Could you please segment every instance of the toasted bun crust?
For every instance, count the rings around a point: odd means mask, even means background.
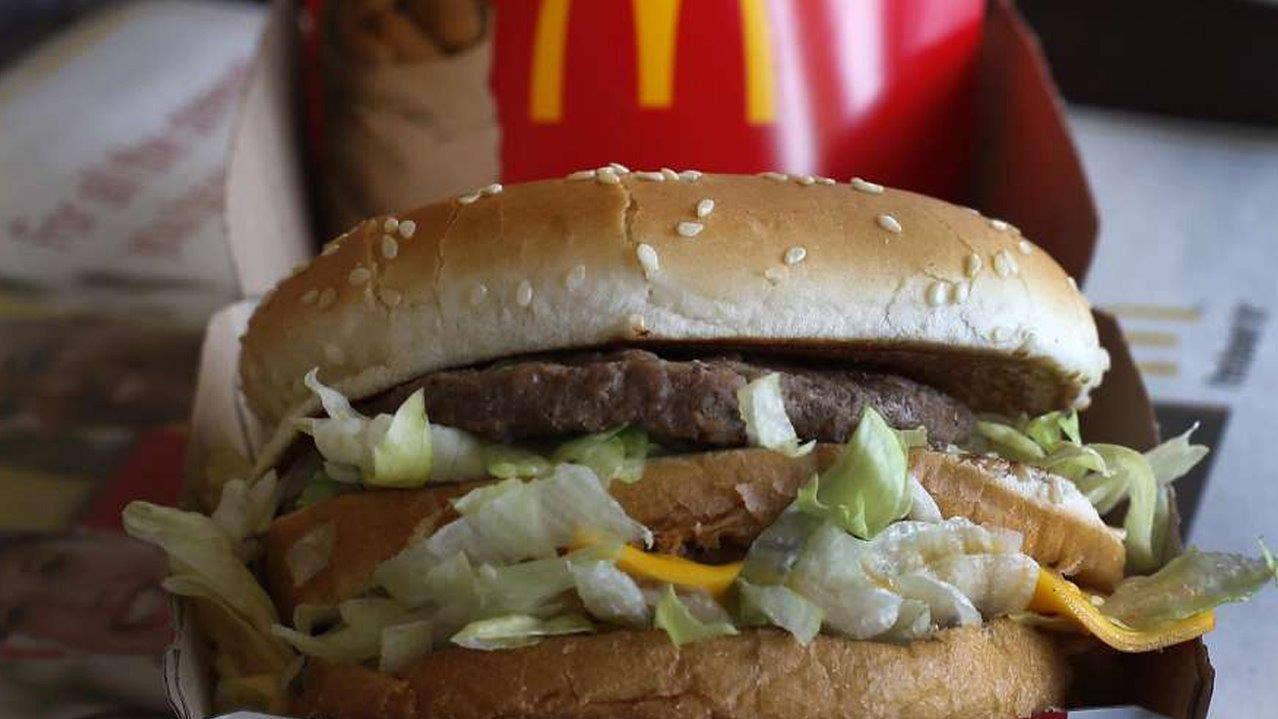
[[[933,638],[902,646],[819,636],[806,648],[784,633],[762,630],[675,647],[662,632],[618,631],[586,636],[553,638],[528,648],[489,652],[451,648],[428,655],[394,676],[359,667],[310,662],[291,712],[300,716],[320,715],[337,719],[490,719],[501,717],[573,719],[597,718],[622,719],[795,719],[839,717],[843,719],[1002,719],[1021,717],[1064,704],[1071,675],[1065,654],[1051,637],[1004,619],[983,626],[945,630]]]
[[[653,530],[658,550],[672,552],[689,546],[708,551],[725,545],[743,551],[784,509],[811,474],[831,464],[840,448],[836,445],[821,445],[813,454],[793,459],[772,451],[753,448],[654,458],[646,462],[643,480],[632,484],[614,483],[609,489],[629,515]],[[316,504],[277,519],[265,536],[267,584],[283,616],[288,617],[298,602],[331,605],[366,591],[374,568],[412,541],[456,517],[448,501],[480,483],[401,491],[367,491],[348,494]],[[1046,472],[1009,462],[915,450],[910,455],[911,471],[933,496],[945,516],[964,516],[979,523],[1014,529],[1024,535],[1023,552],[1045,565],[1054,567],[1088,585],[1108,590],[1122,575],[1125,555],[1122,543],[1094,513],[1069,512],[1043,488],[1051,486]],[[329,564],[299,585],[294,584],[286,557],[294,543],[327,524],[336,532]]]
[[[363,222],[262,300],[244,338],[240,377],[250,405],[269,429],[285,427],[265,453],[270,456],[289,440],[286,418],[312,413],[318,406],[301,384],[302,375],[318,365],[323,379],[353,398],[362,398],[431,371],[528,353],[616,344],[719,343],[831,354],[892,369],[947,390],[976,409],[1034,413],[1081,403],[1109,365],[1085,300],[1056,262],[1010,227],[944,202],[904,191],[866,192],[846,183],[828,185],[751,176],[705,175],[695,180],[646,181],[631,173],[612,185],[594,179],[543,181],[516,186],[464,203],[456,200],[424,207],[396,218],[416,223],[411,238],[381,217]],[[678,224],[696,221],[704,227],[695,237],[682,236]],[[714,202],[713,212],[698,220],[696,206],[705,198]]]

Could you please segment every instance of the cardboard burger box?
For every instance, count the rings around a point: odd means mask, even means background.
[[[264,436],[238,390],[238,342],[257,299],[316,251],[320,237],[312,220],[317,216],[306,180],[298,77],[299,37],[296,7],[286,1],[275,3],[243,101],[227,170],[225,223],[240,289],[245,299],[219,311],[208,324],[192,418],[189,477],[200,477],[202,462],[216,449],[229,447],[252,459]],[[1066,127],[1061,104],[1036,41],[1007,0],[993,0],[980,11],[971,100],[973,110],[967,173],[947,194],[992,216],[1007,218],[1048,251],[1080,282],[1085,278],[1095,242],[1098,220],[1083,171]],[[1152,711],[1172,719],[1197,719],[1206,716],[1214,676],[1204,645],[1197,640],[1150,654],[1110,656],[1082,690],[1088,708],[1046,715],[1084,717],[1145,717]],[[1115,320],[1100,311],[1095,313],[1102,343],[1111,355],[1112,367],[1082,418],[1089,439],[1150,448],[1158,439],[1152,408]],[[180,719],[199,719],[213,715],[210,669],[188,610],[179,602],[176,609],[177,639],[166,655],[166,686],[174,712]],[[821,169],[784,165],[776,169],[800,172]]]

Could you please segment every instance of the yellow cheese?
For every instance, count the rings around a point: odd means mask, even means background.
[[[1146,629],[1131,628],[1104,615],[1082,590],[1050,569],[1040,568],[1034,595],[1028,608],[1036,613],[1065,616],[1101,641],[1117,650],[1127,652],[1144,652],[1159,649],[1198,637],[1214,628],[1214,612],[1208,611]]]
[[[690,588],[701,589],[715,595],[721,594],[729,588],[741,570],[742,562],[720,565],[705,565],[678,556],[648,553],[628,545],[623,545],[615,559],[618,568],[636,578]]]

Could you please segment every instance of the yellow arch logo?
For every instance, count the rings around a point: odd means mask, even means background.
[[[632,0],[637,64],[637,105],[644,108],[670,108],[673,104],[676,45],[681,0]],[[534,123],[552,124],[562,121],[563,111],[565,52],[571,0],[541,0],[533,40],[529,105],[530,118]],[[745,61],[745,120],[751,124],[766,124],[775,121],[774,75],[770,25],[765,0],[738,0],[741,17],[743,54]]]

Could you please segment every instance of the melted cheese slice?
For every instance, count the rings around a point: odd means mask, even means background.
[[[1036,613],[1063,616],[1114,649],[1125,652],[1145,652],[1163,648],[1198,637],[1213,629],[1215,622],[1214,612],[1209,610],[1183,619],[1168,622],[1146,629],[1135,629],[1102,614],[1089,595],[1054,571],[1046,568],[1040,568],[1035,591],[1028,608]]]

